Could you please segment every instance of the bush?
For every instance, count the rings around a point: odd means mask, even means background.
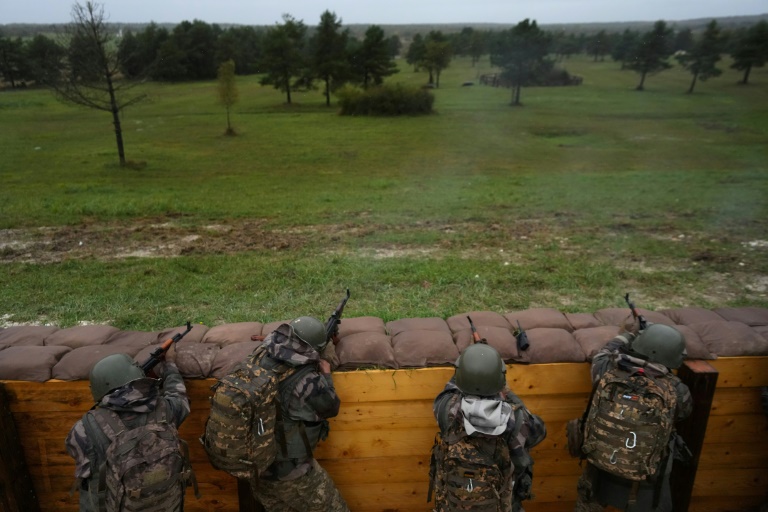
[[[336,92],[341,110],[340,115],[351,115],[388,116],[429,114],[433,112],[434,96],[430,91],[416,87],[399,84],[372,87],[366,90],[356,87],[347,85]]]

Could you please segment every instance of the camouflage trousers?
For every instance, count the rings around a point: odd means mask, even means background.
[[[259,501],[267,512],[349,512],[349,508],[339,492],[329,474],[313,458],[312,468],[307,474],[294,480],[285,481],[273,480],[260,480],[258,489],[254,490],[254,498]]]
[[[577,486],[577,500],[575,505],[574,512],[602,512],[605,508],[594,500],[593,483],[595,477],[593,469],[588,463],[578,481]]]

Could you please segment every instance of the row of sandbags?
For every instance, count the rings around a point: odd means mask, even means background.
[[[450,365],[473,340],[468,318],[472,319],[480,336],[497,349],[508,363],[586,362],[631,320],[627,308],[606,308],[593,313],[564,313],[552,308],[537,308],[503,314],[489,311],[466,312],[447,318],[407,318],[386,322],[376,317],[343,318],[340,327],[340,340],[335,349],[331,343],[326,355],[336,371],[381,368],[395,369]],[[91,367],[101,358],[114,353],[126,353],[143,363],[159,343],[185,330],[185,326],[150,332],[121,330],[109,325],[87,325],[67,328],[51,326],[16,326],[0,329],[0,380],[46,381],[51,379],[70,380],[87,380]],[[753,307],[709,309],[691,307],[654,311],[637,309],[648,321],[676,327],[685,337],[689,359],[713,359],[719,356],[768,356],[768,309]],[[177,345],[177,364],[185,378],[222,377],[234,363],[241,360],[261,342],[253,340],[267,335],[283,322],[242,322],[209,327],[198,323]],[[519,351],[515,335],[519,326],[525,330],[530,346],[526,351]]]

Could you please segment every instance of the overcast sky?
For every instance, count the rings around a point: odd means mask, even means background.
[[[768,0],[462,0],[250,0],[104,0],[102,4],[110,22],[139,22],[175,23],[197,19],[210,23],[233,23],[249,25],[270,25],[281,21],[282,14],[287,13],[309,25],[317,25],[322,11],[331,10],[346,24],[478,23],[516,23],[527,18],[537,21],[540,25],[554,23],[677,20],[762,14],[768,13]],[[17,23],[58,23],[70,21],[71,6],[76,2],[65,0],[0,0],[0,24]]]

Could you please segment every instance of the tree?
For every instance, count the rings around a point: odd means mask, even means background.
[[[692,94],[698,78],[705,82],[708,78],[718,76],[723,72],[715,66],[721,58],[722,44],[720,30],[715,20],[712,20],[709,24],[699,40],[694,42],[689,51],[676,53],[676,60],[687,70],[692,74],[692,80],[687,93]]]
[[[218,94],[220,102],[226,108],[227,116],[227,126],[226,135],[234,135],[236,134],[231,125],[230,118],[231,107],[239,100],[238,91],[235,81],[235,61],[229,60],[220,65],[217,70],[218,84]]]
[[[613,60],[621,63],[621,70],[625,69],[627,65],[627,62],[632,56],[638,43],[639,35],[635,32],[628,29],[625,29],[621,36],[616,39],[612,49],[611,56]]]
[[[366,30],[364,39],[360,45],[356,48],[352,56],[353,65],[359,80],[365,89],[370,85],[379,85],[383,83],[383,79],[396,73],[397,67],[390,54],[389,45],[385,37],[383,29],[376,25],[372,25]]]
[[[57,74],[61,72],[66,51],[53,40],[41,34],[37,34],[28,44],[26,50],[26,54],[29,66],[30,78],[39,83],[50,83]]]
[[[406,62],[410,65],[414,66],[414,71],[419,71],[419,63],[423,60],[426,49],[426,44],[421,34],[417,33],[413,38],[406,53]]]
[[[671,50],[674,52],[682,51],[687,52],[693,48],[694,42],[693,31],[689,28],[684,28],[676,32],[672,46]]]
[[[750,73],[753,67],[760,67],[764,65],[768,59],[768,22],[762,20],[750,28],[736,40],[731,55],[734,61],[730,67],[744,72],[743,78],[739,83],[747,85]]]
[[[24,54],[24,47],[21,37],[15,39],[0,37],[0,75],[6,82],[10,83],[12,88],[16,88],[27,73],[26,67],[26,61]]]
[[[611,46],[611,39],[604,29],[599,32],[599,33],[589,38],[587,45],[588,53],[593,56],[594,61],[597,62],[598,60],[603,61],[606,55],[610,53]]]
[[[490,59],[492,65],[501,68],[501,79],[508,81],[512,85],[513,93],[511,105],[520,106],[520,93],[521,87],[531,82],[535,77],[552,68],[553,63],[547,59],[551,42],[550,36],[537,27],[537,22],[526,19],[512,28],[499,32],[492,43]]]
[[[341,86],[346,80],[350,73],[346,54],[348,39],[348,31],[341,31],[342,21],[336,17],[335,13],[325,10],[321,16],[320,23],[310,43],[312,50],[312,66],[314,75],[324,82],[324,93],[326,100],[326,105],[330,106],[331,92]]]
[[[399,36],[394,34],[387,39],[389,50],[390,55],[393,59],[399,57],[402,47],[402,42]]]
[[[668,27],[664,21],[657,21],[652,30],[642,35],[630,57],[627,67],[635,71],[641,75],[640,83],[635,89],[640,91],[644,90],[644,83],[647,75],[662,71],[670,68],[672,66],[666,61],[672,53],[670,41],[672,30]]]
[[[429,83],[434,83],[439,89],[439,83],[441,72],[449,66],[452,56],[452,48],[450,43],[446,37],[439,31],[431,31],[427,36],[425,40],[425,50],[421,61],[419,67],[428,70],[429,74]]]
[[[286,102],[291,105],[291,91],[298,86],[291,81],[295,77],[303,78],[306,74],[307,63],[304,52],[306,32],[306,27],[302,21],[298,21],[286,13],[283,17],[283,24],[279,24],[267,30],[264,39],[262,66],[265,74],[260,81],[261,85],[273,85],[274,88],[286,93]]]
[[[125,166],[126,162],[120,115],[124,109],[145,99],[146,94],[132,92],[137,82],[122,79],[120,74],[121,62],[118,57],[117,46],[106,25],[103,7],[99,4],[87,1],[85,5],[75,4],[72,10],[72,23],[67,26],[67,39],[68,43],[66,61],[61,73],[49,77],[48,84],[59,98],[67,102],[111,113],[120,165]]]
[[[169,39],[169,32],[164,28],[160,27],[154,23],[150,23],[144,30],[134,35],[129,30],[120,41],[118,52],[122,66],[121,70],[126,77],[140,79],[146,77],[152,77],[159,78],[158,67],[161,61],[159,57],[163,43]],[[165,67],[169,64],[167,60],[162,60],[162,66]]]

